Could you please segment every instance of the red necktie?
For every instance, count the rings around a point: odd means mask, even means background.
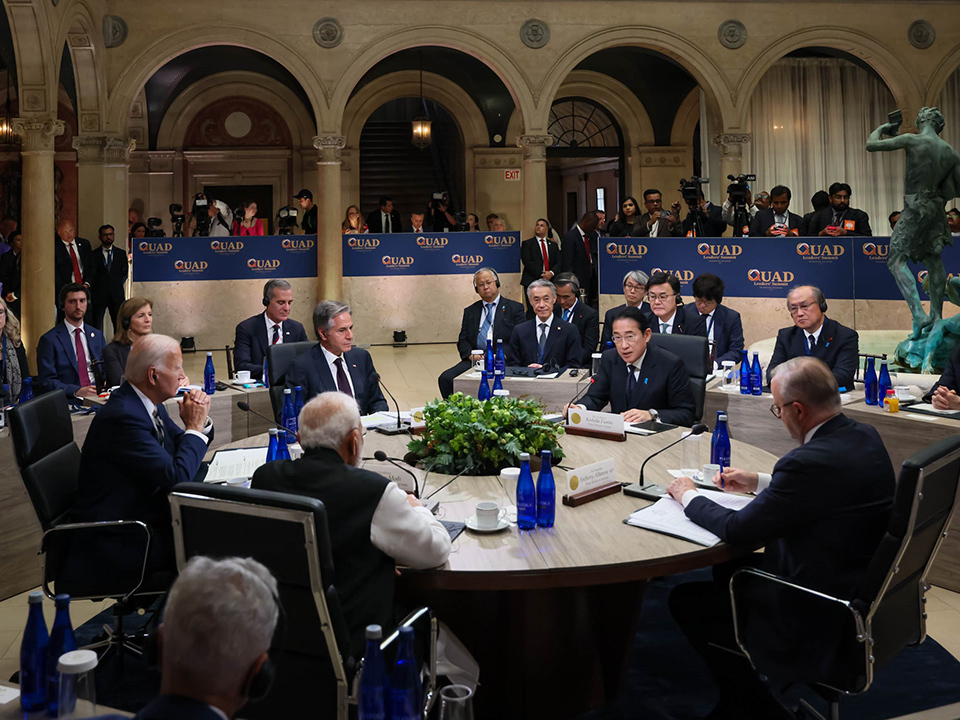
[[[68,244],[69,255],[70,254],[73,267],[74,282],[79,283],[83,282],[77,255],[76,254],[73,247],[73,243],[72,242]]]
[[[280,339],[280,324],[274,324],[273,329],[273,336],[271,344],[274,345],[278,343]]]
[[[77,357],[79,378],[81,387],[86,387],[89,383],[89,374],[81,334],[83,328],[77,328],[74,330],[75,338],[75,342]]]
[[[543,267],[545,272],[548,272],[550,270],[550,266],[547,247],[545,243],[545,240],[541,238],[539,241],[541,247],[543,258]]]
[[[592,257],[590,249],[590,243],[588,234],[584,233],[584,243],[587,255],[589,260],[592,265],[593,262]]]

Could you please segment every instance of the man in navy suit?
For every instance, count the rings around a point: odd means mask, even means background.
[[[282,279],[271,279],[264,285],[262,303],[265,307],[265,311],[243,321],[237,325],[235,333],[234,362],[236,370],[249,370],[252,378],[262,379],[264,360],[268,346],[277,344],[308,341],[303,325],[289,318],[293,300],[293,293],[290,283]]]
[[[646,292],[646,287],[650,277],[642,270],[630,270],[624,276],[622,285],[625,303],[610,309],[605,313],[600,346],[601,352],[608,349],[607,343],[612,341],[612,325],[613,319],[619,312],[627,307],[637,307],[649,317],[652,313],[649,303],[644,299]]]
[[[57,239],[55,243],[55,287],[58,294],[61,288],[72,282],[89,285],[89,278],[91,271],[92,249],[89,241],[83,238],[77,237],[76,224],[71,220],[64,218],[57,227]]]
[[[690,426],[694,421],[695,403],[689,384],[689,377],[682,360],[671,353],[648,345],[651,334],[648,318],[638,308],[628,307],[615,316],[612,323],[612,335],[616,350],[604,351],[601,361],[600,370],[582,403],[584,409],[598,411],[610,404],[610,411],[622,414],[627,422],[634,423],[660,419],[664,423]]]
[[[789,211],[789,206],[792,195],[790,189],[785,186],[777,185],[770,192],[770,207],[757,212],[752,221],[749,233],[751,237],[775,237],[798,236],[804,218]]]
[[[683,311],[680,280],[674,275],[663,272],[656,272],[648,279],[647,290],[647,295],[651,310],[650,323],[652,333],[675,334],[685,334],[689,331],[686,326],[686,315]]]
[[[598,303],[597,268],[599,261],[599,247],[600,239],[597,230],[599,219],[595,213],[587,212],[581,218],[564,236],[562,240],[560,269],[564,272],[572,273],[578,277],[586,294],[586,303],[596,308]]]
[[[932,403],[935,408],[943,410],[960,410],[960,397],[957,393],[958,387],[958,378],[960,378],[960,344],[950,354],[943,372],[939,379],[923,397],[923,401]]]
[[[825,362],[833,371],[841,392],[853,390],[854,377],[858,368],[858,333],[825,316],[827,304],[821,289],[811,286],[799,286],[790,291],[787,300],[787,307],[795,323],[793,327],[781,329],[778,333],[775,348],[767,369],[768,383],[776,366],[791,358],[811,355]]]
[[[485,349],[487,337],[491,339],[495,351],[498,341],[502,341],[505,354],[514,327],[525,320],[523,305],[500,295],[500,278],[494,269],[485,267],[475,271],[473,282],[480,299],[464,309],[457,347],[461,361],[441,374],[438,380],[441,397],[445,398],[453,393],[455,378],[470,369],[470,353],[476,349]]]
[[[779,365],[771,381],[773,411],[799,445],[779,460],[770,476],[729,467],[713,481],[728,492],[756,493],[756,498],[740,511],[729,510],[709,499],[710,493],[700,493],[689,478],[679,477],[667,489],[684,507],[688,518],[730,543],[747,547],[765,544],[761,568],[790,582],[843,599],[851,599],[886,530],[896,482],[890,458],[876,429],[843,416],[835,375],[820,359],[802,356]],[[720,687],[722,714],[715,709],[716,717],[778,717],[759,710],[756,704],[772,702],[745,660],[710,646],[735,649],[729,589],[726,582],[681,584],[670,597],[671,610],[684,632],[712,669]],[[798,668],[798,680],[806,663],[822,663],[838,633],[820,620],[793,616],[782,608],[763,619],[772,649]],[[797,624],[805,628],[805,647],[791,647],[778,638],[776,628]]]
[[[596,310],[581,302],[579,281],[575,275],[568,273],[562,273],[554,279],[558,303],[555,312],[563,322],[568,322],[574,325],[577,329],[581,339],[581,351],[580,363],[581,367],[590,367],[592,353],[596,352],[599,339],[599,315]]]
[[[520,249],[522,270],[521,283],[525,297],[527,287],[536,279],[552,280],[555,274],[559,272],[561,252],[559,246],[550,239],[551,227],[546,219],[541,218],[536,221],[534,236],[522,242]],[[528,318],[533,316],[532,308],[528,305]]]
[[[724,360],[740,363],[744,342],[741,317],[739,313],[722,305],[725,286],[721,278],[711,273],[704,273],[693,280],[692,289],[695,302],[694,306],[684,306],[683,310],[686,316],[686,326],[689,330],[689,334],[707,337],[711,350],[711,356],[715,369],[719,369]]]
[[[139,339],[131,349],[125,370],[126,380],[94,417],[82,448],[77,493],[70,517],[72,522],[90,522],[112,520],[138,520],[146,523],[151,531],[148,570],[175,570],[175,562],[168,493],[177,483],[192,481],[196,475],[213,434],[212,422],[208,422],[209,398],[202,391],[194,390],[186,394],[179,406],[179,414],[186,431],[177,426],[169,416],[163,403],[176,395],[184,377],[181,352],[177,341],[164,335],[150,334]],[[119,577],[129,577],[128,573],[139,570],[143,562],[142,536],[125,528],[108,537],[98,532],[90,542],[72,546],[67,563],[70,577],[77,577],[109,563]]]
[[[84,316],[88,309],[89,290],[86,286],[76,283],[69,283],[60,289],[58,306],[65,319],[40,337],[37,349],[39,382],[43,392],[61,390],[70,398],[79,398],[97,395],[97,385],[95,365],[101,362],[105,344],[103,336],[99,330],[84,324]]]
[[[104,225],[99,228],[98,234],[101,245],[91,256],[91,268],[89,272],[92,308],[89,323],[102,332],[104,313],[108,310],[115,331],[119,329],[117,314],[125,298],[125,285],[129,271],[127,253],[121,248],[115,248],[115,231],[112,225]]]
[[[579,333],[573,324],[554,318],[554,307],[556,303],[556,287],[549,281],[540,279],[531,283],[527,290],[529,301],[534,310],[535,317],[514,327],[506,353],[507,365],[522,366],[538,369],[554,366],[558,368],[579,367],[582,353]]]
[[[313,314],[313,324],[320,342],[308,352],[299,356],[286,372],[286,385],[292,389],[298,385],[302,387],[304,402],[323,392],[338,390],[351,396],[356,400],[362,414],[367,415],[388,409],[388,405],[379,387],[378,374],[368,351],[352,347],[353,329],[350,306],[337,301],[325,300],[317,305]]]
[[[384,196],[379,198],[379,206],[377,210],[371,212],[366,216],[366,220],[369,233],[379,234],[384,233],[398,233],[402,232],[401,217],[399,211],[393,207],[392,198]]]

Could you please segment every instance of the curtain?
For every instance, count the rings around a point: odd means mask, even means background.
[[[953,147],[960,152],[960,70],[956,70],[949,78],[941,94],[939,101],[939,107],[945,118],[946,124],[941,137]],[[948,207],[960,206],[960,201],[947,202]]]
[[[810,199],[817,190],[826,190],[834,182],[845,182],[852,187],[851,206],[867,211],[875,235],[889,234],[888,214],[902,207],[904,160],[902,153],[866,153],[865,142],[870,132],[886,120],[888,112],[895,109],[893,97],[881,80],[853,63],[840,59],[805,59],[784,58],[774,64],[761,80],[752,98],[750,109],[752,142],[745,145],[743,171],[758,175],[754,188],[769,190],[780,183],[792,190],[791,211],[801,215],[811,210]]]

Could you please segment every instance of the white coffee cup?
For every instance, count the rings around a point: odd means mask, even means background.
[[[720,471],[720,465],[708,463],[703,465],[701,472],[701,481],[704,483],[712,483],[716,473]]]
[[[895,394],[898,400],[903,400],[911,398],[911,394],[909,386],[895,386]]]
[[[235,378],[237,382],[245,383],[251,381],[251,372],[248,370],[237,370],[236,373]]]
[[[475,509],[476,523],[477,527],[481,529],[496,529],[506,514],[506,508],[500,508],[496,502],[492,501],[483,501],[477,504]]]

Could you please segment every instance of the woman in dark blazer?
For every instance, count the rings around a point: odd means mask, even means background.
[[[136,339],[152,332],[153,311],[152,300],[142,297],[133,297],[123,303],[118,312],[118,329],[112,341],[104,347],[103,356],[105,379],[107,388],[119,386],[122,382],[128,357],[133,343]]]
[[[0,399],[1,404],[15,404],[19,401],[22,385],[22,378],[30,376],[25,350],[21,341],[21,328],[19,320],[9,309],[6,301],[0,298],[0,338],[2,342],[0,348],[0,385],[9,385],[9,395]],[[2,395],[2,387],[0,387],[0,395]]]

